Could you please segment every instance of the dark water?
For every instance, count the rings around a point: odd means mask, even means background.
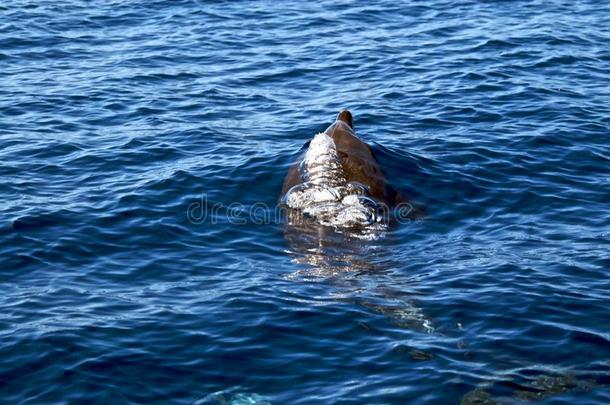
[[[598,1],[488,1],[366,2],[14,1],[0,5],[0,398],[7,403],[226,403],[241,404],[390,403],[610,403],[610,28],[610,6]],[[384,171],[394,186],[426,208],[424,220],[393,226],[378,240],[326,239],[324,235],[303,237],[270,219],[286,171],[305,141],[328,125],[343,106],[352,109],[358,134],[373,146]]]

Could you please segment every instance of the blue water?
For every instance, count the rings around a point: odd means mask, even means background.
[[[487,403],[601,404],[610,402],[610,5],[599,1],[377,1],[272,2],[13,0],[0,5],[0,397],[4,403],[406,404]],[[375,240],[300,234],[271,218],[285,174],[306,141],[330,124],[341,107],[352,110],[357,133],[373,147],[390,183],[426,210],[423,219],[393,225]],[[253,209],[266,218],[248,218]]]

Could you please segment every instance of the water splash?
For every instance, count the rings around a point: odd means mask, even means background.
[[[324,133],[319,133],[313,138],[300,166],[300,173],[304,182],[293,187],[283,197],[282,203],[289,208],[297,210],[306,218],[314,218],[319,224],[343,228],[360,228],[369,227],[382,222],[381,205],[369,195],[369,189],[364,185],[357,182],[348,182],[338,157],[336,146],[332,138]]]

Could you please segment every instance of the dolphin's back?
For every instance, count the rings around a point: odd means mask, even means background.
[[[344,152],[341,158],[334,139],[325,132],[316,135],[312,140],[298,169],[299,176],[291,175],[299,178],[300,182],[290,187],[283,196],[282,202],[286,207],[300,211],[309,218],[315,218],[320,224],[344,227],[363,227],[380,222],[382,218],[379,214],[381,210],[378,202],[369,196],[368,185],[352,180],[353,175],[347,176],[344,167],[349,167],[350,161]],[[287,179],[291,178],[290,174]]]
[[[325,133],[319,133],[311,141],[300,168],[302,180],[317,184],[324,184],[334,187],[345,185],[346,180],[334,140]]]
[[[338,157],[341,163],[344,175],[348,182],[358,182],[367,185],[370,196],[390,206],[390,202],[386,201],[385,179],[378,165],[377,160],[371,148],[359,138],[355,134],[351,128],[342,121],[337,121],[325,131],[335,142]]]

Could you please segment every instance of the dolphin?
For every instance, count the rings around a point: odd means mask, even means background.
[[[284,181],[280,201],[283,206],[300,212],[303,217],[312,218],[320,224],[343,228],[366,227],[378,223],[387,223],[389,209],[399,202],[403,201],[401,196],[388,184],[371,147],[359,138],[355,133],[352,114],[347,110],[341,110],[336,119],[325,131],[314,136],[303,156],[290,168]],[[291,218],[295,218],[294,212]]]

